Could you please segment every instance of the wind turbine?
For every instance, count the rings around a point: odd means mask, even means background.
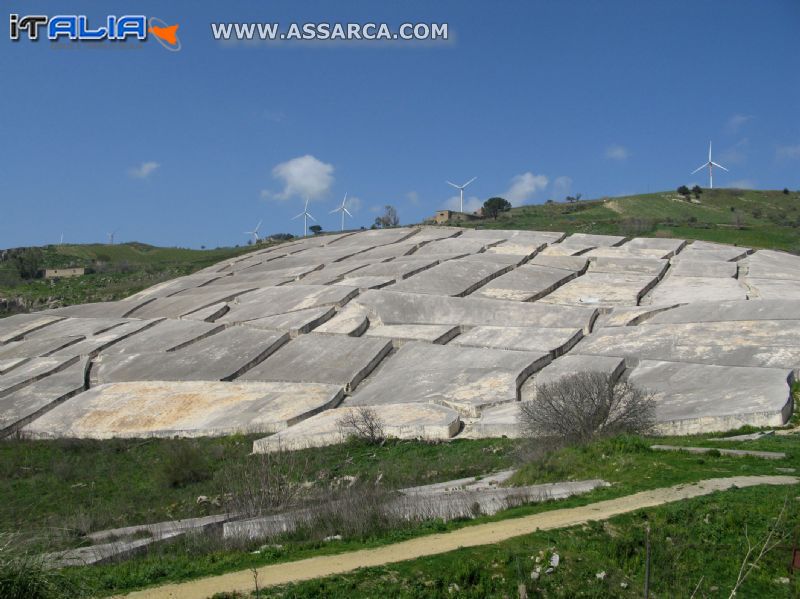
[[[63,231],[60,235],[60,240],[59,245],[63,245],[63,241],[64,237]]]
[[[703,169],[707,167],[709,172],[709,189],[713,189],[713,168],[716,167],[720,168],[725,171],[729,173],[728,169],[717,163],[712,161],[712,153],[711,155],[712,144],[710,140],[709,145],[708,161],[699,167],[694,171],[690,174],[694,174]]]
[[[478,178],[474,177],[462,185],[458,185],[446,180],[446,183],[460,191],[460,212],[464,213],[463,212],[463,201],[464,189]]]
[[[345,193],[344,198],[342,204],[330,212],[332,214],[337,212],[341,212],[341,231],[345,230],[344,229],[345,213],[352,218],[352,214],[348,211],[346,207],[347,193]]]
[[[244,232],[244,234],[253,236],[253,242],[257,244],[260,238],[259,235],[259,230],[262,223],[261,219],[255,228],[251,231]]]
[[[296,219],[302,216],[304,219],[304,237],[307,236],[308,227],[307,224],[307,219],[309,218],[316,222],[316,219],[307,211],[309,201],[310,200],[306,199],[304,209],[301,213],[293,217],[292,216],[292,220]]]
[[[108,241],[110,245],[114,245],[114,237],[118,229],[115,229],[113,232],[107,233]]]

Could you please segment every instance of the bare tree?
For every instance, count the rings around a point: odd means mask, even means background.
[[[536,386],[536,400],[522,403],[519,422],[522,435],[531,438],[555,438],[568,444],[580,444],[588,442],[597,437],[625,433],[647,434],[654,427],[655,403],[652,394],[626,381],[616,380],[610,375],[598,372],[583,372],[564,377],[554,382]]]
[[[376,218],[375,221],[375,226],[381,228],[395,227],[399,225],[399,217],[396,208],[391,205],[385,205],[383,215]]]
[[[374,409],[366,406],[362,406],[357,408],[348,410],[345,413],[337,422],[340,431],[345,438],[353,437],[371,444],[381,444],[386,438],[383,421]]]

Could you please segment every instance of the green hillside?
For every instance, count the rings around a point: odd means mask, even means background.
[[[522,206],[500,215],[495,221],[488,219],[467,223],[462,226],[488,228],[538,230],[611,234],[631,236],[658,236],[711,241],[761,248],[781,249],[800,254],[800,193],[768,190],[707,189],[698,195],[682,196],[676,192],[666,192],[572,202]]]
[[[88,302],[107,301],[121,299],[159,282],[188,274],[215,263],[254,250],[253,246],[220,248],[208,250],[157,247],[135,242],[111,245],[101,244],[75,245],[52,245],[39,248],[17,248],[0,252],[0,316],[21,312]],[[87,274],[80,277],[56,280],[46,280],[32,274],[47,268],[61,268],[84,267]],[[260,243],[259,248],[267,247]]]

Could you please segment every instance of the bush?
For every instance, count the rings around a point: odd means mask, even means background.
[[[646,434],[652,431],[655,420],[655,402],[652,394],[627,381],[615,380],[611,375],[595,372],[583,372],[564,377],[554,382],[536,386],[536,400],[522,403],[519,421],[521,431],[524,437],[553,439],[563,444],[578,445],[586,444],[596,438],[626,433],[635,434]]]
[[[0,534],[0,596],[4,599],[57,599],[84,596],[74,585],[69,583],[57,570],[48,569],[41,559],[27,554],[11,555],[10,550],[13,543],[17,541],[12,535]]]
[[[345,438],[356,438],[369,444],[380,444],[384,442],[386,438],[384,427],[384,423],[375,410],[369,407],[364,406],[349,410],[336,422],[340,431]]]

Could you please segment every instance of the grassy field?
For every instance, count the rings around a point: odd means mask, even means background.
[[[758,248],[780,249],[800,253],[800,193],[762,190],[715,189],[705,191],[697,197],[684,198],[676,192],[664,192],[613,198],[603,198],[570,203],[559,203],[522,206],[500,215],[497,220],[484,220],[467,223],[463,226],[487,228],[562,231],[570,233],[595,233],[634,236],[658,236],[711,241]]]
[[[6,300],[5,309],[0,305],[0,316],[19,311],[25,311],[90,302],[118,300],[162,281],[189,274],[223,260],[234,257],[255,249],[250,246],[204,250],[156,247],[134,242],[111,245],[96,244],[86,245],[55,245],[31,249],[40,268],[85,267],[88,273],[80,277],[56,280],[22,279],[9,261],[0,262],[0,297]],[[259,248],[268,247],[262,243]]]
[[[594,502],[643,490],[714,477],[779,473],[788,468],[800,469],[800,436],[772,436],[754,442],[724,443],[724,447],[784,451],[789,457],[779,461],[652,451],[647,447],[654,442],[721,447],[706,437],[659,438],[617,437],[532,458],[518,442],[506,439],[457,441],[437,444],[393,441],[378,447],[355,442],[328,448],[295,452],[297,480],[331,489],[350,475],[371,486],[379,477],[385,489],[481,474],[512,466],[521,467],[513,482],[521,484],[603,477],[613,486],[563,501],[521,507],[471,521],[410,523],[396,528],[367,528],[331,544],[306,531],[269,540],[281,547],[262,547],[263,542],[227,543],[214,534],[190,536],[121,563],[63,570],[60,575],[82,594],[106,595],[169,581],[178,581],[271,563],[374,546],[472,524]],[[5,441],[0,446],[0,534],[16,532],[31,551],[81,545],[87,531],[225,511],[226,504],[197,503],[197,496],[223,497],[237,472],[247,473],[252,436],[220,439],[92,441]],[[591,527],[532,536],[498,545],[418,561],[396,567],[293,586],[281,591],[282,596],[378,596],[445,596],[450,585],[457,584],[467,596],[502,596],[517,586],[518,560],[557,546],[565,563],[557,576],[540,582],[542,596],[591,596],[615,596],[609,584],[628,581],[632,588],[641,583],[641,515],[617,518],[612,525],[629,545],[609,556],[602,548],[609,543],[606,527]],[[681,590],[705,572],[723,589],[743,540],[742,517],[758,529],[780,506],[787,488],[738,490],[685,504],[715,506],[712,513],[720,518],[718,548],[709,539],[690,549],[683,545],[704,532],[698,517],[676,518],[670,514],[694,514],[698,508],[672,506],[644,512],[651,521],[664,521],[653,533],[660,536],[659,547],[674,552],[660,560],[680,561]],[[778,560],[753,581],[762,584],[785,574]],[[660,570],[653,588],[669,589],[678,574]],[[594,583],[588,573],[606,569],[609,581]],[[451,568],[452,564],[469,564],[469,569]],[[793,502],[799,489],[789,488]]]

